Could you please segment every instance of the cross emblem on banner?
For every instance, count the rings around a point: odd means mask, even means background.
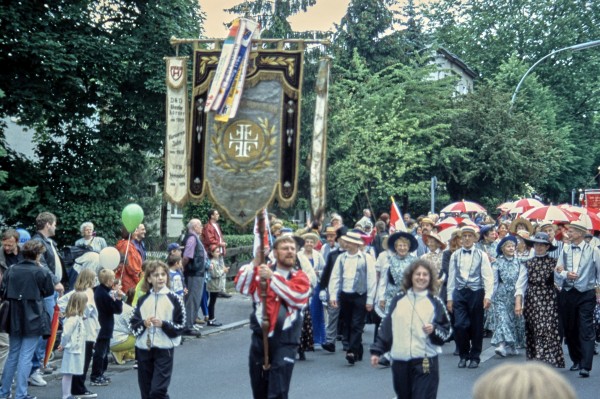
[[[258,133],[252,133],[251,125],[247,124],[239,124],[235,132],[230,133],[229,138],[229,149],[234,148],[236,157],[241,158],[248,158],[250,151],[258,149],[259,142]]]

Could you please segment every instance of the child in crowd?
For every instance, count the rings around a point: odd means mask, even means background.
[[[85,343],[86,333],[83,319],[83,315],[88,301],[87,295],[83,292],[76,292],[70,296],[66,309],[61,342],[58,348],[59,351],[64,351],[61,368],[63,374],[62,383],[62,399],[76,399],[71,393],[71,387],[73,375],[81,375],[84,369]]]
[[[174,254],[170,254],[167,259],[167,264],[170,270],[169,273],[170,287],[171,291],[183,298],[187,291],[184,284],[184,279],[182,271],[183,267],[182,264],[182,260],[181,256]]]
[[[122,313],[123,306],[122,299],[125,295],[122,291],[120,285],[113,286],[115,282],[115,275],[112,270],[102,269],[98,275],[100,283],[94,290],[94,297],[99,315],[100,330],[96,341],[92,364],[91,381],[91,385],[96,386],[105,386],[110,383],[110,379],[104,376],[107,366],[107,357],[114,327],[114,315]]]
[[[222,289],[229,268],[225,266],[221,252],[221,248],[216,245],[211,245],[209,255],[210,259],[210,266],[209,270],[210,278],[207,283],[207,290],[209,294],[208,312],[209,318],[207,324],[210,326],[220,326],[223,324],[215,320],[215,306],[218,296]]]
[[[153,398],[168,398],[168,387],[170,383],[174,359],[174,348],[180,344],[185,325],[186,312],[182,297],[171,292],[169,288],[169,268],[164,262],[154,260],[144,262],[146,273],[145,295],[140,298],[136,307],[130,324],[131,330],[136,338],[136,358],[138,362],[138,382],[142,399]]]
[[[68,303],[72,295],[76,292],[81,292],[86,294],[87,298],[87,303],[83,315],[83,319],[85,330],[84,367],[82,375],[74,375],[72,379],[71,392],[73,396],[81,398],[95,398],[97,395],[86,388],[85,382],[92,357],[94,345],[96,341],[100,327],[98,319],[98,311],[95,302],[93,289],[96,279],[96,273],[90,269],[83,269],[78,275],[74,286],[75,290],[58,299],[58,305],[61,313],[65,314]]]

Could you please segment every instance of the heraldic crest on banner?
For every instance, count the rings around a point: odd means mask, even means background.
[[[215,120],[215,112],[204,112],[210,86],[219,62],[220,50],[196,50],[194,54],[194,70],[191,126],[189,138],[190,160],[188,176],[190,198],[199,199],[206,195],[238,225],[245,225],[254,220],[257,211],[268,206],[276,198],[282,207],[291,205],[297,193],[300,128],[300,107],[303,66],[303,47],[296,50],[260,49],[250,52],[242,97],[236,115],[225,122]]]

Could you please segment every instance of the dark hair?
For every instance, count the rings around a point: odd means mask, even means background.
[[[434,270],[433,265],[429,261],[422,259],[418,259],[411,263],[409,267],[405,270],[402,283],[403,289],[405,292],[409,289],[413,287],[412,277],[417,268],[422,267],[428,271],[430,275],[430,279],[429,284],[427,288],[430,294],[435,295],[437,291],[437,276],[434,275]]]
[[[24,259],[31,260],[37,260],[38,255],[42,254],[46,252],[46,248],[42,242],[38,240],[30,240],[24,244],[22,248],[22,252]]]
[[[15,238],[16,242],[18,243],[20,240],[20,236],[18,232],[14,229],[8,229],[4,231],[2,235],[2,242],[11,238]]]
[[[170,286],[169,271],[169,267],[164,262],[157,260],[149,260],[144,262],[143,263],[143,267],[145,272],[144,276],[144,280],[142,286],[142,291],[146,293],[150,292],[151,285],[149,281],[149,278],[153,272],[162,267],[166,274],[166,286],[168,287]]]
[[[208,219],[210,220],[214,213],[219,212],[215,209],[213,208],[208,211]]]
[[[41,212],[36,218],[36,230],[41,231],[39,230],[43,230],[46,225],[46,224],[51,223],[49,224],[53,223],[58,220],[57,219],[55,215],[49,212]]]
[[[124,239],[128,239],[130,234],[125,226],[121,226],[121,232],[120,230],[121,238]]]
[[[167,265],[170,267],[176,265],[182,259],[181,256],[174,254],[170,254],[167,258]]]

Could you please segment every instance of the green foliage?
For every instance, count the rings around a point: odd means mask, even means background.
[[[208,219],[208,212],[212,209],[218,209],[211,201],[204,197],[202,200],[195,202],[187,202],[183,208],[183,215],[184,225],[187,225],[187,223],[190,219],[195,218],[200,219],[203,223],[207,223]],[[220,217],[219,224],[224,235],[233,234],[235,235],[250,231],[254,226],[250,226],[240,227],[236,225],[221,212],[220,213]]]
[[[227,247],[232,248],[248,246],[252,246],[254,242],[254,234],[246,234],[244,235],[225,235],[224,238],[225,242],[227,242]]]
[[[36,194],[25,210],[18,215],[18,220],[29,223],[39,211],[50,210],[59,217],[59,239],[65,243],[77,238],[80,222],[92,220],[101,234],[110,239],[120,224],[120,212],[126,204],[133,201],[144,207],[146,223],[154,218],[161,199],[150,194],[150,184],[162,181],[162,144],[164,132],[164,56],[174,53],[168,41],[171,36],[198,37],[203,16],[195,0],[154,0],[143,2],[132,0],[80,0],[72,1],[58,0],[50,2],[10,2],[0,9],[2,28],[0,43],[0,60],[2,64],[0,87],[7,95],[0,101],[0,117],[17,116],[20,124],[34,129],[37,159],[32,168],[15,171],[14,182],[27,182],[32,174],[38,178]],[[16,218],[9,218],[8,223],[17,222]]]
[[[432,68],[415,65],[395,64],[375,74],[371,73],[363,59],[355,52],[353,63],[348,69],[339,70],[331,92],[331,101],[329,161],[329,176],[328,196],[332,208],[345,212],[352,210],[351,214],[356,215],[367,205],[365,191],[369,195],[373,208],[378,211],[389,209],[390,196],[394,195],[403,208],[427,210],[428,204],[430,178],[442,170],[447,154],[443,147],[447,141],[451,118],[459,112],[452,101],[453,79],[433,80],[429,79]]]

